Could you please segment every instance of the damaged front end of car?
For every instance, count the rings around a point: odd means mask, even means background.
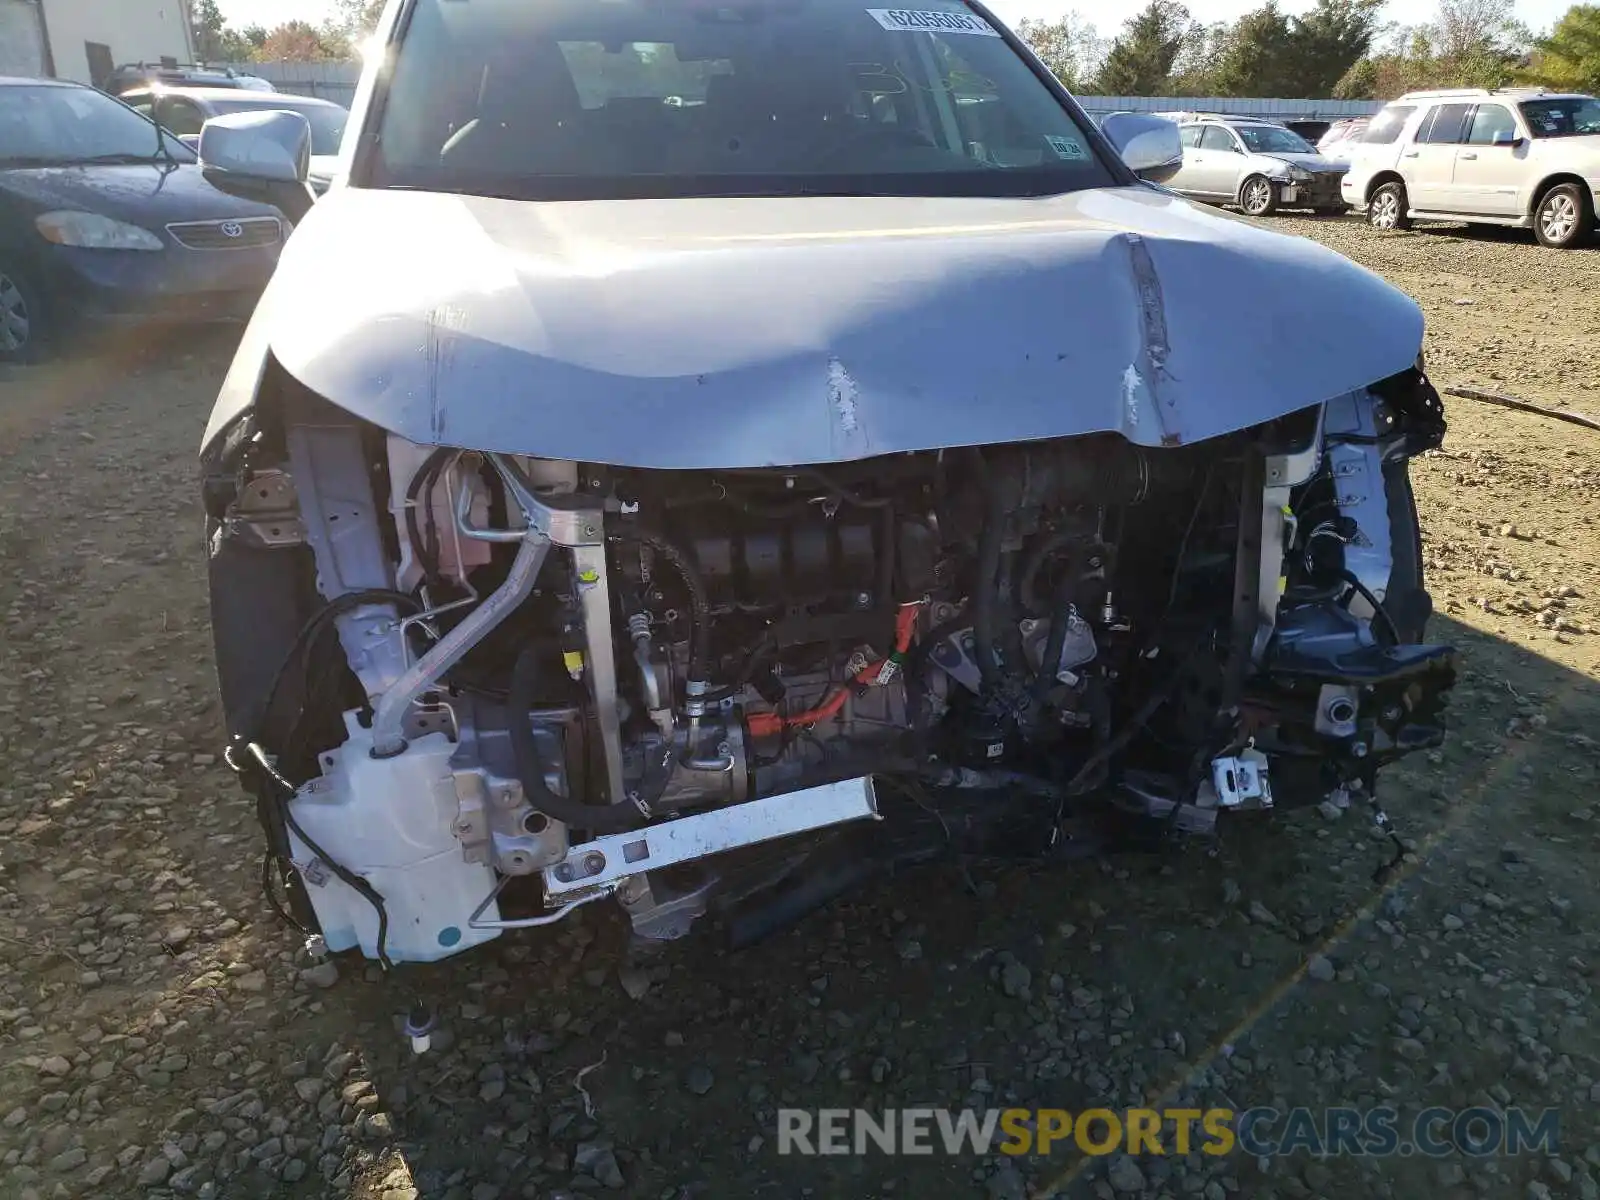
[[[1213,437],[1144,447],[1115,432],[907,450],[811,463],[666,468],[419,442],[335,405],[265,354],[249,408],[208,443],[206,466],[214,624],[233,763],[256,798],[272,877],[330,946],[390,962],[435,960],[614,897],[642,938],[674,939],[715,911],[746,941],[811,909],[877,870],[964,851],[1071,855],[1110,822],[1134,820],[1174,834],[1208,834],[1228,812],[1376,801],[1381,767],[1441,741],[1454,652],[1423,640],[1430,609],[1406,461],[1443,438],[1442,405],[1420,367]],[[857,383],[829,367],[835,417]]]

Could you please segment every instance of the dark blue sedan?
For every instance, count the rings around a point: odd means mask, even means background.
[[[36,361],[70,331],[84,325],[149,320],[234,320],[247,318],[272,272],[289,228],[275,208],[225,194],[207,183],[191,149],[125,105],[94,89],[66,82],[0,77],[0,361]]]

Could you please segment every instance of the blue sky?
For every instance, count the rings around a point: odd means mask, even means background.
[[[1030,16],[1051,19],[1072,8],[1091,14],[1103,33],[1114,33],[1125,19],[1144,6],[1145,0],[1066,0],[990,0],[992,8],[1010,24]],[[331,0],[219,0],[219,7],[231,23],[242,26],[257,23],[269,26],[291,19],[306,19],[318,24],[332,10]],[[1207,23],[1231,19],[1259,5],[1260,0],[1187,0],[1187,5],[1196,18]],[[1573,0],[1517,0],[1518,15],[1537,30],[1549,28],[1567,9]],[[1392,0],[1387,11],[1388,20],[1413,25],[1428,20],[1436,9],[1436,0]],[[1310,0],[1284,0],[1282,7],[1288,12],[1310,7]]]

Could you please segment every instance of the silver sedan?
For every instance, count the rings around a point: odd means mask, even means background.
[[[1280,208],[1306,208],[1329,212],[1346,211],[1339,184],[1349,165],[1326,158],[1300,136],[1284,126],[1260,120],[1214,119],[1205,118],[1182,121],[1180,131],[1184,147],[1184,166],[1166,185],[1189,198],[1215,203],[1235,204],[1250,216],[1268,216]]]

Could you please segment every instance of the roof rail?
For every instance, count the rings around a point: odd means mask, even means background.
[[[1399,97],[1399,101],[1448,98],[1481,98],[1492,94],[1489,90],[1480,88],[1457,88],[1453,89],[1432,89],[1409,92]]]
[[[1246,123],[1251,124],[1283,125],[1284,121],[1278,118],[1264,115],[1247,113],[1231,113],[1185,110],[1151,113],[1182,124],[1206,120],[1232,124]]]
[[[1471,88],[1426,90],[1407,93],[1399,98],[1398,102],[1421,100],[1458,98],[1463,99],[1481,99],[1499,96],[1541,96],[1559,94],[1544,86],[1529,86],[1525,87],[1505,87],[1493,89]]]
[[[228,87],[244,86],[241,81],[251,78],[225,65],[212,67],[191,63],[185,64],[136,62],[118,65],[98,85],[113,94],[122,94],[142,86],[177,85]]]
[[[237,73],[227,64],[215,65],[193,62],[155,62],[140,61],[120,64],[114,69],[119,70],[162,72],[201,72],[220,75],[233,76]]]

